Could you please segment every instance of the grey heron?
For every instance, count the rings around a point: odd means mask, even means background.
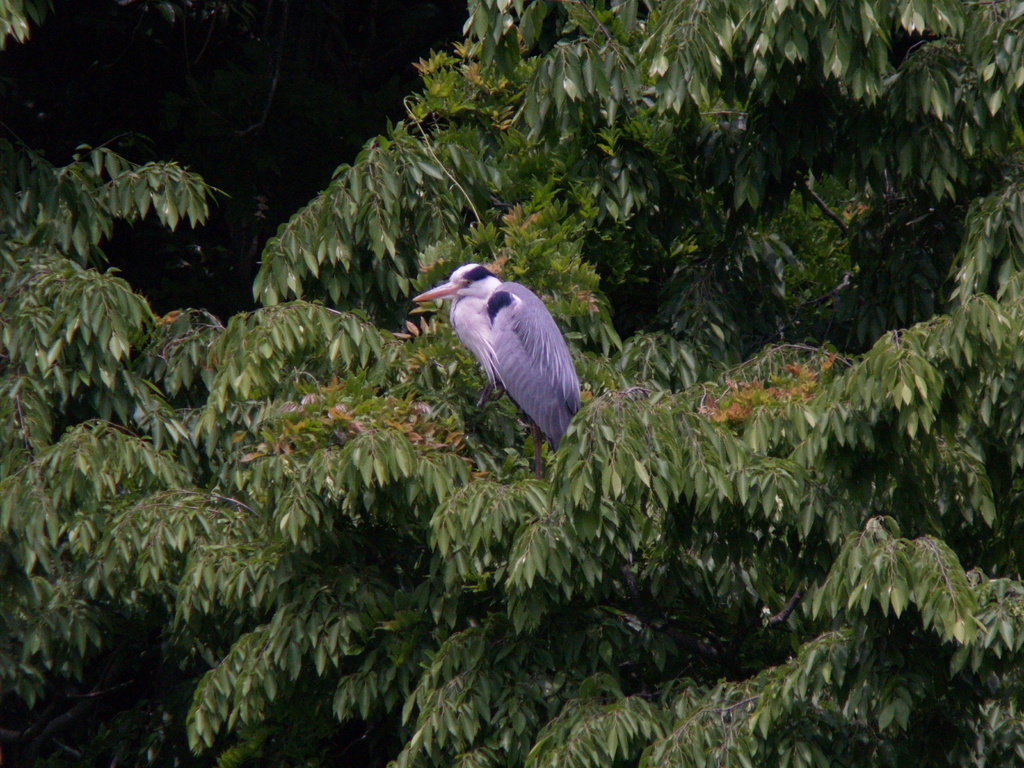
[[[501,386],[512,400],[532,421],[535,447],[535,469],[538,479],[541,473],[540,430],[544,434],[553,450],[557,448],[573,416],[581,407],[580,390],[577,375],[565,341],[544,303],[529,288],[514,282],[503,282],[484,266],[472,262],[455,269],[447,282],[415,297],[414,302],[453,299],[450,311],[451,323],[461,341],[476,357],[489,380],[478,404],[482,405],[494,387]]]

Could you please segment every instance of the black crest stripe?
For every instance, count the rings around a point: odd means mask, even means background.
[[[513,303],[513,296],[509,293],[505,291],[496,291],[489,299],[487,305],[487,309],[489,317],[492,323],[501,309],[508,306]]]
[[[465,275],[465,279],[472,281],[482,280],[488,277],[492,277],[494,275],[485,266],[477,266]]]

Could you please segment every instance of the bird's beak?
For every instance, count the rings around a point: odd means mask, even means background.
[[[462,286],[451,282],[448,282],[427,291],[413,298],[413,301],[418,303],[441,299],[452,298]]]

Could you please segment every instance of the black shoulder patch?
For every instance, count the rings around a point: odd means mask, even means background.
[[[515,298],[509,292],[499,290],[492,294],[487,303],[487,312],[492,323],[501,309],[512,304]]]
[[[486,267],[478,265],[464,276],[466,280],[473,281],[481,280],[483,279],[495,276]]]

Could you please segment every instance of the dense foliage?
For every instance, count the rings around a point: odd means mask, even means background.
[[[83,149],[63,167],[19,144],[0,142],[0,698],[0,745],[9,764],[106,764],[492,766],[1002,766],[1023,758],[1024,526],[1015,513],[1024,487],[1024,11],[1019,4],[916,0],[665,0],[658,2],[475,0],[464,43],[419,63],[424,83],[401,122],[373,141],[268,242],[254,287],[260,308],[222,320],[197,308],[159,315],[103,262],[117,222],[199,227],[208,218],[212,183],[173,163],[136,164],[108,149]],[[525,431],[508,399],[475,408],[482,377],[441,316],[412,310],[408,297],[471,259],[537,288],[564,328],[584,387],[584,404],[542,480],[533,480]],[[15,46],[46,16],[47,2],[0,0],[0,32]]]

